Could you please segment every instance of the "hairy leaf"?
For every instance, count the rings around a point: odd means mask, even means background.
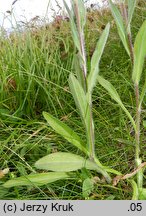
[[[133,192],[132,200],[138,200],[139,193],[137,185],[135,181],[134,180],[130,180],[131,186],[132,184]]]
[[[58,153],[53,153],[46,156],[40,159],[35,163],[35,167],[39,169],[43,169],[47,170],[56,171],[68,172],[73,171],[84,168],[91,170],[95,170],[99,173],[100,173],[106,178],[107,182],[111,182],[111,180],[109,176],[105,170],[104,167],[100,166],[99,166],[94,162],[88,159],[86,159],[78,155],[72,154],[73,153],[60,152],[56,152]]]
[[[73,0],[72,3],[76,17],[79,15],[80,25],[81,23],[81,25],[82,30],[86,22],[86,9],[84,5],[84,1],[82,0]]]
[[[63,0],[64,5],[68,13],[70,19],[70,23],[71,27],[73,40],[75,45],[80,52],[80,44],[78,31],[75,23],[73,10],[70,10],[65,0]]]
[[[136,1],[138,0],[128,0],[128,29],[130,29],[130,26],[132,19],[135,7],[136,7]]]
[[[134,120],[131,115],[122,102],[119,95],[114,87],[109,81],[106,80],[101,76],[99,74],[97,79],[100,84],[101,85],[105,88],[111,97],[112,98],[117,102],[124,111],[130,120],[133,125],[133,126],[136,131],[136,126]]]
[[[92,192],[94,188],[94,184],[93,179],[87,178],[83,181],[82,191],[83,195],[83,197],[88,198],[91,193]]]
[[[141,76],[143,68],[145,56],[146,56],[146,20],[145,20],[140,29],[136,37],[134,45],[134,66],[133,71],[132,78],[135,84],[139,84],[139,83]]]
[[[74,98],[74,100],[78,109],[79,109],[80,113],[81,116],[83,121],[85,121],[85,118],[87,114],[88,105],[86,96],[84,91],[81,85],[74,75],[72,74],[70,74],[69,79],[69,84],[71,92]]]
[[[35,164],[35,167],[39,169],[42,169],[54,171],[68,172],[73,171],[80,169],[85,166],[86,162],[86,160],[82,157],[81,156],[70,153],[60,152],[56,152],[43,157],[44,158],[39,159]]]
[[[142,91],[140,97],[140,105],[139,103],[140,107],[145,97],[146,93],[146,79],[145,77],[145,82],[143,86]]]
[[[7,188],[18,186],[30,186],[28,185],[34,186],[32,185],[37,186],[39,186],[54,182],[58,180],[63,179],[69,178],[69,176],[64,172],[51,172],[47,173],[44,173],[32,174],[16,178],[9,180],[5,183],[2,185]]]
[[[139,193],[139,199],[142,200],[146,200],[146,188],[142,188]]]
[[[43,115],[44,117],[52,128],[59,134],[62,136],[68,141],[78,148],[85,153],[88,154],[87,150],[86,149],[79,136],[68,126],[56,118],[51,115],[51,114],[44,112],[43,111]]]
[[[93,92],[92,91],[96,83],[98,72],[99,74],[99,63],[104,50],[105,44],[106,44],[109,33],[110,28],[110,24],[108,23],[100,38],[98,42],[95,50],[91,60],[91,70],[89,74],[87,82],[88,82],[88,88],[89,92]]]
[[[146,121],[143,121],[143,125],[146,129]]]
[[[130,52],[128,42],[127,34],[123,19],[123,18],[119,10],[113,3],[111,0],[109,0],[110,7],[114,18],[116,23],[119,35],[125,48],[125,49],[129,56],[130,56]]]

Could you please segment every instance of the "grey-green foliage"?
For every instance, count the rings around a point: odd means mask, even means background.
[[[128,23],[127,27],[128,33],[130,31],[132,18],[133,18],[133,14],[135,9],[137,0],[127,0],[128,6]]]
[[[33,186],[37,187],[35,186],[40,186],[48,184],[54,182],[58,180],[65,179],[69,178],[68,174],[64,172],[51,172],[47,173],[40,173],[32,174],[24,176],[23,176],[16,178],[12,178],[12,179],[7,181],[7,182],[2,185],[7,188],[18,186],[29,186],[29,185]]]
[[[107,41],[109,35],[110,25],[109,23],[108,23],[105,29],[100,37],[98,43],[97,41],[97,45],[92,57],[91,62],[91,67],[90,72],[88,76],[87,83],[88,81],[88,91],[92,93],[93,89],[95,86],[97,80],[97,76],[99,72],[99,65],[101,58],[102,55]]]
[[[145,20],[140,29],[136,37],[134,45],[134,64],[132,78],[135,84],[139,84],[141,76],[143,69],[144,62],[146,55],[146,20]]]
[[[53,172],[48,174],[48,182],[41,180],[41,173],[38,177],[42,184],[53,182],[51,174],[54,173],[55,176],[58,176],[58,179],[66,178],[67,176],[66,172],[76,171],[76,170],[84,168],[95,171],[103,175],[107,182],[109,183],[111,182],[111,178],[106,170],[109,170],[109,172],[117,172],[112,169],[107,167],[102,166],[95,154],[94,143],[94,125],[92,115],[92,92],[94,87],[96,83],[97,76],[99,71],[99,64],[109,33],[110,28],[110,24],[107,25],[101,36],[99,40],[91,61],[91,69],[89,74],[87,76],[86,57],[84,43],[84,28],[86,21],[86,10],[84,4],[82,0],[76,0],[72,1],[72,7],[70,10],[65,0],[64,4],[69,16],[74,44],[78,52],[78,66],[80,67],[78,71],[76,71],[76,76],[70,73],[69,79],[69,83],[70,89],[84,125],[86,129],[87,143],[82,141],[80,137],[68,126],[50,114],[43,111],[43,115],[49,125],[59,134],[65,138],[68,142],[72,144],[85,154],[85,157],[70,153],[60,152],[48,155],[42,158],[35,163],[36,168],[41,169],[50,170]],[[12,180],[10,180],[3,186],[9,186],[27,185],[33,183],[35,183],[37,174],[35,175],[30,175]],[[64,173],[59,177],[60,173],[59,170]],[[84,181],[84,188],[87,184]],[[56,181],[56,178],[53,180]]]
[[[124,20],[118,8],[112,1],[113,0],[109,0],[110,7],[114,18],[116,23],[119,35],[123,44],[128,55],[130,56],[130,53],[128,41],[128,37],[125,24],[124,25]],[[131,18],[128,20],[131,21]]]

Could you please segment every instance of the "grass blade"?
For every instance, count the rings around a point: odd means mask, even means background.
[[[123,44],[128,55],[130,56],[130,51],[129,49],[127,36],[126,29],[124,25],[123,17],[122,16],[120,12],[116,6],[115,6],[111,0],[109,0],[110,7],[114,18],[118,29],[118,32]]]
[[[99,72],[99,63],[104,50],[105,44],[106,44],[109,33],[110,28],[110,24],[108,23],[100,38],[98,42],[95,50],[91,60],[91,70],[89,74],[87,82],[88,82],[88,88],[89,92],[93,92],[92,91],[96,83],[97,76]]]
[[[8,180],[7,182],[2,185],[7,188],[18,186],[30,186],[28,185],[34,186],[32,185],[37,186],[39,186],[46,185],[46,184],[54,182],[58,180],[69,178],[70,177],[66,174],[68,173],[63,172],[50,172],[48,173],[44,173],[32,174],[16,178],[12,179],[13,180]]]
[[[135,122],[131,115],[122,102],[119,95],[114,87],[109,81],[106,80],[101,76],[99,74],[97,79],[100,84],[101,85],[105,88],[111,97],[112,98],[117,102],[124,111],[130,120],[135,130],[136,130],[136,127]]]
[[[134,45],[134,66],[133,71],[132,78],[135,84],[139,84],[139,83],[141,76],[143,68],[145,56],[146,56],[146,21],[144,21],[136,37]]]
[[[87,154],[88,154],[88,152],[84,146],[84,145],[81,140],[79,136],[68,126],[56,118],[51,115],[51,114],[44,112],[43,111],[43,115],[44,117],[52,128],[59,134],[64,137],[64,138],[75,146],[82,151]]]

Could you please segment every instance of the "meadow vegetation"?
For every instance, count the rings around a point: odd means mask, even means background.
[[[5,175],[0,173],[0,199],[99,199],[103,200],[108,199],[120,199],[122,200],[131,199],[133,193],[131,185],[128,181],[122,180],[116,185],[108,184],[103,177],[94,170],[91,172],[85,169],[78,170],[71,179],[60,180],[43,186],[33,185],[4,188],[3,185],[7,180],[33,173],[42,172],[37,170],[34,165],[36,161],[48,154],[58,152],[67,152],[75,154],[84,155],[62,137],[54,132],[54,131],[45,120],[42,114],[44,111],[49,113],[71,127],[80,137],[86,143],[85,130],[83,126],[68,85],[68,79],[71,72],[75,72],[74,66],[76,50],[72,38],[70,27],[70,23],[68,19],[57,19],[50,24],[46,24],[41,27],[34,26],[28,27],[22,32],[16,30],[8,36],[1,34],[0,39],[0,144],[0,162],[1,170],[8,168],[11,170]],[[103,87],[97,83],[94,89],[92,97],[93,112],[95,131],[95,151],[98,158],[103,165],[117,170],[121,173],[125,174],[133,172],[135,166],[134,155],[135,155],[134,142],[135,137],[133,128],[128,118]],[[110,33],[100,63],[100,72],[104,78],[111,82],[118,92],[125,106],[129,111],[131,115],[135,117],[135,108],[136,106],[133,83],[131,79],[131,72],[132,68],[130,59],[125,50],[118,34],[116,24],[111,13],[110,9],[96,10],[98,9],[88,8],[87,13],[87,21],[85,27],[85,39],[87,59],[87,68],[89,71],[91,64],[91,60],[98,40],[100,36],[105,29],[108,22],[110,22]],[[146,6],[144,0],[140,0],[137,4],[131,26],[132,35],[134,40],[142,24],[146,19]],[[141,145],[141,160],[146,162],[146,100],[145,98],[142,105],[141,118],[141,135],[140,139]],[[83,192],[83,183],[88,177],[94,179],[94,189],[85,195]],[[144,70],[139,87],[140,91],[145,81],[146,69],[144,64]],[[144,171],[143,187],[146,187],[146,175]],[[110,177],[116,177],[112,173]]]

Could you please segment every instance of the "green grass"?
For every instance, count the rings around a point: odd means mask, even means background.
[[[33,30],[28,29],[23,33],[16,32],[11,34],[9,38],[5,38],[1,35],[0,42],[0,141],[0,163],[1,169],[9,167],[11,171],[4,178],[0,179],[0,199],[85,199],[82,195],[82,183],[85,177],[84,170],[78,171],[76,180],[71,180],[59,181],[55,183],[41,187],[22,187],[9,189],[5,189],[1,186],[6,180],[27,174],[35,171],[34,164],[38,159],[52,152],[59,151],[71,152],[76,153],[77,149],[74,148],[60,136],[55,133],[46,123],[42,115],[42,111],[46,111],[59,118],[70,126],[85,140],[85,135],[84,130],[69,89],[67,80],[70,73],[73,69],[73,57],[74,51],[69,24],[67,21],[63,21],[57,26],[54,24]],[[93,112],[95,124],[96,148],[96,152],[98,157],[102,163],[118,170],[123,173],[128,173],[132,171],[134,167],[134,135],[129,120],[101,86],[97,84],[93,96]],[[135,103],[132,83],[129,81],[131,68],[130,62],[118,36],[115,24],[113,23],[108,41],[100,66],[100,73],[114,85],[121,97],[123,102],[132,114],[135,110]],[[108,10],[105,10],[102,16],[96,11],[90,11],[88,15],[88,20],[86,28],[86,38],[88,62],[88,67],[90,67],[90,58],[103,26],[109,21],[113,20]],[[131,199],[132,193],[132,188],[126,181],[122,181],[115,187],[103,183],[102,185],[97,183],[96,188],[89,199]],[[137,7],[132,24],[132,30],[134,37],[142,23],[146,18],[146,8],[141,0],[141,6]],[[144,161],[146,157],[146,133],[143,128],[141,132],[142,157]],[[146,106],[144,101],[142,113],[142,120],[146,118]],[[92,171],[91,175],[96,173]],[[144,181],[144,186],[146,185],[146,181]]]

